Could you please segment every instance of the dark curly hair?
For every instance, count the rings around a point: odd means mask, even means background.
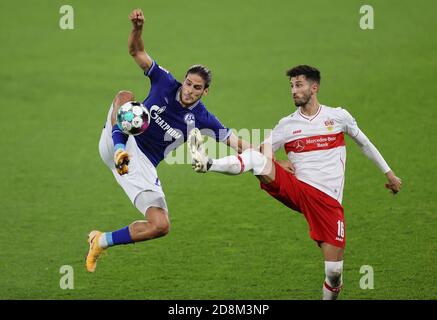
[[[317,68],[307,65],[299,65],[289,69],[286,73],[286,74],[289,78],[294,77],[301,75],[305,76],[307,80],[311,80],[317,82],[319,85],[321,80],[320,72]]]

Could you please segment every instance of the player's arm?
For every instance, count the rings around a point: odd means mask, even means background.
[[[238,137],[232,132],[228,138],[224,141],[226,145],[230,146],[230,147],[236,151],[236,152],[241,153],[247,149],[252,148],[252,145],[248,142]]]
[[[129,36],[128,43],[129,54],[133,57],[136,63],[146,72],[152,67],[153,61],[144,49],[144,43],[142,39],[142,31],[144,23],[144,17],[143,13],[141,9],[135,9],[130,13],[129,18],[133,27],[131,32]]]
[[[388,183],[384,184],[386,188],[391,190],[394,195],[400,191],[402,182],[401,181],[390,168],[380,153],[377,149],[369,139],[358,127],[354,118],[346,111],[346,132],[357,144],[365,155],[376,164],[379,168],[385,175],[387,179]]]
[[[357,136],[351,136],[352,138],[357,144],[361,149],[364,154],[377,165],[380,169],[386,176],[388,183],[384,184],[386,188],[391,190],[392,193],[395,194],[399,192],[401,187],[401,179],[397,177],[393,171],[390,168],[380,153],[377,149],[364,133],[359,129]]]

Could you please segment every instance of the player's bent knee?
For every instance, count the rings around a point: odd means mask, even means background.
[[[130,101],[134,101],[135,99],[134,95],[131,91],[123,90],[118,92],[114,99],[114,105],[115,107],[119,107],[125,103]]]
[[[133,96],[133,93],[131,91],[127,90],[121,90],[117,93],[116,97],[132,96]]]
[[[167,223],[166,224],[158,226],[158,231],[160,235],[160,236],[164,236],[168,234],[170,231],[170,225],[171,224]]]
[[[153,227],[154,233],[156,237],[160,237],[164,236],[168,234],[170,230],[170,222],[169,224],[168,220],[161,220],[163,221],[159,221],[152,223]]]
[[[170,229],[170,223],[167,212],[164,209],[156,207],[151,207],[147,210],[146,214],[148,221],[153,231],[151,232],[153,233],[155,237],[160,237],[164,236],[169,233]]]

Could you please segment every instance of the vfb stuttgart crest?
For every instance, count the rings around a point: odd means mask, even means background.
[[[324,124],[326,127],[328,131],[332,131],[334,128],[334,120],[330,119],[327,119],[324,123]]]

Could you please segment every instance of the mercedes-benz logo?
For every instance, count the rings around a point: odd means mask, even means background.
[[[294,145],[294,149],[295,148],[297,152],[301,152],[305,147],[304,142],[301,140],[297,140]]]

